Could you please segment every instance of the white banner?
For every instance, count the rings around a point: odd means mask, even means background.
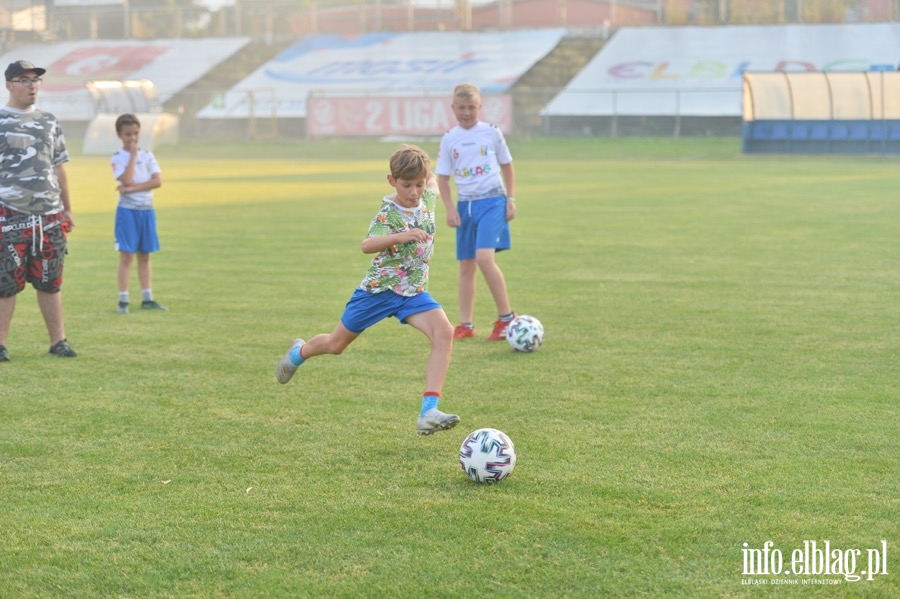
[[[198,115],[203,118],[249,118],[252,103],[254,115],[263,117],[302,118],[307,116],[306,99],[312,93],[322,92],[326,95],[373,96],[419,96],[441,95],[449,101],[454,85],[461,82],[475,83],[485,95],[503,93],[537,62],[557,45],[566,31],[562,29],[482,33],[456,32],[438,32],[367,34],[353,37],[334,35],[306,36],[254,72],[217,101],[203,109]],[[270,103],[259,100],[261,96],[270,98]]]
[[[26,59],[47,70],[37,103],[38,107],[55,115],[61,120],[86,121],[94,117],[96,108],[84,86],[85,82],[93,80],[149,80],[155,85],[162,103],[201,77],[211,69],[249,43],[249,38],[211,38],[207,39],[163,39],[151,41],[88,41],[27,45],[0,57],[0,64],[5,65],[19,59]]]
[[[649,27],[621,29],[573,80],[541,111],[544,116],[583,115],[646,115],[741,116],[742,76],[745,71],[849,71],[896,70],[900,57],[900,23],[878,23],[874,24],[787,25],[707,27]]]
[[[310,137],[327,136],[380,136],[397,135],[420,136],[440,136],[458,123],[450,107],[451,99],[445,96],[411,97],[322,97],[311,96],[308,101],[307,132]],[[481,119],[497,126],[506,134],[510,133],[512,125],[510,96],[483,96]]]

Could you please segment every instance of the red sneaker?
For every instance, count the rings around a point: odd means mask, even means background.
[[[464,324],[459,324],[454,330],[454,334],[453,338],[456,340],[466,338],[470,338],[475,336],[474,328],[470,328],[465,326]]]
[[[494,322],[492,333],[486,339],[492,341],[497,341],[504,340],[507,327],[510,323],[500,320]]]

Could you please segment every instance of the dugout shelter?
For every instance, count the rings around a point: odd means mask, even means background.
[[[109,81],[89,81],[84,84],[94,105],[94,116],[88,125],[84,136],[83,153],[87,155],[111,155],[121,148],[121,142],[118,138],[115,128],[116,119],[123,113],[133,113],[141,122],[141,148],[152,151],[155,146],[166,144],[177,144],[179,119],[177,115],[163,112],[155,85],[150,80],[129,80],[123,81],[111,80]]]
[[[828,72],[746,72],[743,76],[743,102],[742,145],[744,153],[900,154],[900,72],[896,71]]]

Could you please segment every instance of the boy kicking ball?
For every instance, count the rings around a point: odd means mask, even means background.
[[[301,364],[313,357],[324,354],[339,355],[366,329],[391,316],[421,331],[432,344],[426,368],[424,393],[416,426],[418,435],[427,435],[454,427],[460,420],[457,415],[446,414],[437,409],[451,357],[454,330],[441,305],[434,300],[427,290],[430,259],[433,251],[437,181],[430,169],[430,159],[424,151],[415,146],[406,145],[397,150],[390,158],[390,173],[386,179],[396,192],[383,198],[380,209],[371,222],[367,236],[362,241],[362,253],[376,254],[358,289],[354,291],[335,329],[330,333],[318,334],[307,341],[296,339],[276,367],[276,380],[282,384],[288,383]]]

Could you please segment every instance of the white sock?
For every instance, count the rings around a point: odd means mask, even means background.
[[[149,289],[142,289],[141,294],[142,292],[142,300],[145,302],[151,301],[153,300],[152,289],[147,288]]]
[[[129,301],[129,295],[128,291],[120,291],[118,295],[119,297],[119,302],[126,303],[130,302]]]

